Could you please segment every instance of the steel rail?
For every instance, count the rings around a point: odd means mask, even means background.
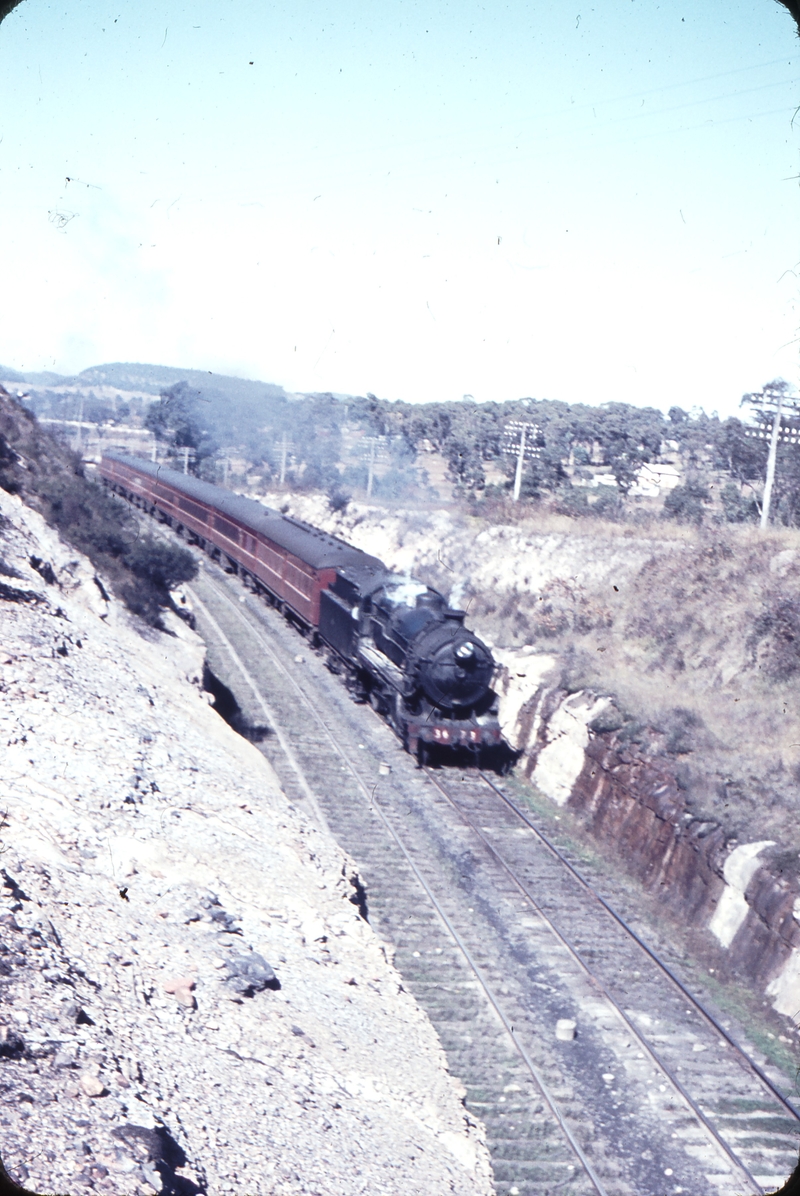
[[[604,1196],[605,1191],[556,1107],[525,1050],[459,936],[416,867],[387,816],[335,739],[319,712],[268,644],[227,595],[208,578],[209,582],[220,597],[228,604],[267,651],[275,664],[291,683],[324,730],[334,749],[343,761],[393,837],[448,932],[456,943],[494,1008],[596,1190]],[[478,774],[484,782],[535,835],[540,841],[667,977],[686,999],[733,1050],[794,1119],[800,1122],[800,1113],[758,1065],[697,997],[690,992],[672,970],[640,937],[549,840],[511,798],[480,770]],[[612,998],[599,978],[593,975],[574,948],[549,920],[525,885],[514,874],[512,869],[426,769],[428,776],[460,815],[469,825],[523,893],[532,906],[603,994],[653,1060],[729,1158],[754,1186],[758,1194],[764,1192],[746,1167],[730,1149],[685,1090]],[[264,699],[223,633],[222,639],[266,713]],[[286,754],[304,790],[308,787],[291,750]],[[288,746],[279,735],[284,753]],[[310,804],[318,809],[314,799]]]
[[[185,589],[190,598],[203,613],[254,694],[275,733],[281,748],[297,778],[304,795],[323,829],[331,832],[317,797],[310,786],[288,741],[286,733],[271,706],[267,703],[249,672],[222,629],[192,587],[187,585]]]
[[[533,1060],[516,1033],[493,991],[460,935],[418,868],[387,814],[338,742],[321,714],[304,690],[279,658],[270,644],[244,616],[238,606],[209,579],[210,584],[220,598],[230,607],[267,652],[275,665],[291,684],[325,733],[334,750],[348,769],[370,805],[376,810],[386,829],[397,845],[440,920],[468,964],[529,1072],[569,1145],[599,1196],[608,1196],[607,1190],[575,1137]]]
[[[568,952],[591,982],[602,994],[614,1012],[640,1044],[652,1061],[734,1166],[753,1187],[757,1196],[763,1196],[764,1190],[744,1163],[719,1133],[677,1077],[664,1062],[655,1050],[609,992],[605,984],[589,967],[573,944],[556,926],[544,911],[524,880],[520,878],[513,868],[427,767],[424,771],[429,779],[460,817],[470,828],[509,877],[556,939]]]
[[[770,1092],[792,1116],[796,1121],[800,1122],[800,1112],[780,1090],[730,1033],[720,1024],[699,998],[693,995],[672,970],[578,871],[509,796],[483,772],[479,771],[480,777],[503,801],[514,814],[530,828],[545,847],[559,860],[575,879],[605,910],[622,929],[656,965],[662,971],[681,993],[701,1014],[712,1028],[727,1042]]]

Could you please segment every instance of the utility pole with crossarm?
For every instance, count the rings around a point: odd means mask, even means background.
[[[524,462],[536,459],[542,455],[541,430],[537,424],[528,421],[514,420],[505,425],[501,449],[504,454],[516,457],[516,467],[512,501],[519,502]]]
[[[379,435],[363,436],[360,442],[361,450],[366,459],[368,475],[366,492],[367,497],[371,497],[375,473],[375,465],[388,460],[386,449],[388,441],[386,436]]]
[[[762,392],[745,395],[741,402],[752,407],[758,424],[745,429],[747,435],[756,439],[770,441],[760,523],[761,530],[766,529],[768,525],[775,475],[778,444],[800,445],[800,397],[788,395],[790,387],[787,382],[780,380],[766,385]]]

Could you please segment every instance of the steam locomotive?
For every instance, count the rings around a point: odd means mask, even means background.
[[[330,671],[343,675],[356,701],[367,701],[387,719],[410,753],[424,763],[434,748],[467,749],[477,756],[501,753],[502,736],[497,716],[497,700],[491,686],[495,666],[490,649],[464,626],[465,612],[450,608],[442,594],[416,579],[391,572],[381,561],[312,526],[222,488],[137,458],[107,451],[98,469],[104,484],[150,514],[156,516],[244,577],[325,651]]]

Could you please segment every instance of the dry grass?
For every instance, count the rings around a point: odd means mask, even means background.
[[[776,528],[764,534],[749,526],[703,529],[672,526],[659,521],[634,529],[554,516],[524,524],[531,534],[581,537],[587,556],[599,559],[623,551],[626,537],[651,538],[662,546],[643,566],[620,576],[618,593],[605,581],[581,585],[564,575],[537,592],[521,589],[502,597],[472,593],[471,615],[498,645],[534,644],[563,661],[562,682],[568,689],[591,688],[615,695],[631,741],[672,759],[696,813],[721,821],[741,838],[772,838],[788,847],[800,843],[796,824],[800,795],[800,531]],[[797,560],[775,557],[788,551],[797,553]]]
[[[528,511],[516,517],[512,506],[508,520],[533,534],[552,534],[585,538],[618,540],[649,539],[661,541],[694,542],[699,532],[694,526],[656,518],[649,518],[634,522],[614,521],[598,518],[580,517],[576,518],[546,509]]]

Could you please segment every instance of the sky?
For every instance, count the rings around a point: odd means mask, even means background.
[[[0,27],[0,363],[18,370],[71,373],[107,361],[141,361],[259,378],[295,391],[334,391],[410,401],[539,398],[737,411],[741,396],[778,375],[798,384],[800,240],[798,233],[798,38],[790,16],[774,1],[605,0],[595,5],[492,0],[336,0],[224,0],[55,3],[25,0]]]

